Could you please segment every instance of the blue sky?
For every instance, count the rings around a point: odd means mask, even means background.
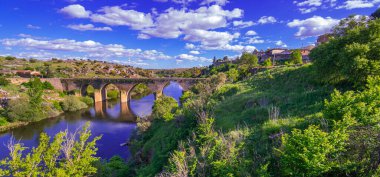
[[[10,55],[27,58],[48,59],[53,57],[66,59],[71,58],[78,58],[103,60],[146,68],[178,68],[209,65],[213,57],[221,58],[225,56],[236,57],[243,51],[250,51],[277,47],[288,48],[297,48],[309,45],[314,43],[318,35],[326,33],[343,18],[351,14],[368,15],[375,11],[380,5],[380,0],[268,0],[264,1],[253,0],[108,0],[0,0],[0,55]]]

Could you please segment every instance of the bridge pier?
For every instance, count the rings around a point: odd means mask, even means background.
[[[95,103],[99,102],[103,102],[104,100],[103,101],[104,95],[102,94],[102,90],[100,89],[95,89],[94,92],[94,101]]]

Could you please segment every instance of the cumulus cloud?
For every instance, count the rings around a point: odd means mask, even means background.
[[[365,8],[370,8],[375,6],[375,5],[380,3],[380,1],[378,0],[374,0],[370,1],[366,0],[348,0],[342,5],[337,7],[337,9],[342,9],[342,8],[346,9],[350,9]]]
[[[287,23],[288,27],[294,28],[298,28],[298,32],[294,36],[303,38],[316,36],[324,34],[330,32],[330,31],[333,27],[339,23],[339,21],[340,20],[329,17],[324,18],[319,16],[313,16],[313,17],[303,20],[296,19],[291,22]]]
[[[74,4],[65,7],[59,10],[62,13],[74,18],[88,18],[90,16],[91,12],[86,10],[84,7],[78,4]]]
[[[213,4],[215,4],[223,6],[227,4],[228,2],[229,4],[229,0],[203,0],[200,5]]]
[[[259,24],[267,24],[276,23],[277,21],[277,19],[275,17],[271,16],[265,16],[261,17],[258,21]]]
[[[41,29],[41,27],[30,24],[29,23],[26,27],[30,29]]]
[[[199,55],[201,53],[198,51],[192,50],[194,51],[190,51],[189,53],[195,55]]]
[[[233,26],[235,27],[242,28],[246,28],[254,25],[256,24],[252,21],[244,21],[241,20],[237,21],[233,21]]]
[[[266,42],[262,39],[259,38],[261,37],[255,36],[257,37],[249,38],[247,43],[252,44],[261,44]]]
[[[298,10],[303,14],[310,13],[315,11],[319,9],[317,8],[323,8],[334,7],[336,4],[336,0],[306,0],[302,1],[294,1],[293,3],[300,8]]]
[[[202,57],[186,54],[181,54],[177,56],[176,58],[177,60],[181,60],[184,61],[182,60],[195,61],[206,62],[210,62],[213,60],[203,57]]]
[[[2,45],[10,47],[23,47],[29,50],[44,51],[73,52],[84,53],[86,57],[93,58],[99,58],[101,59],[115,57],[132,57],[139,58],[147,60],[164,59],[171,59],[172,57],[166,55],[161,52],[154,50],[128,49],[122,45],[118,44],[103,44],[91,40],[83,41],[79,41],[67,39],[44,40],[40,40],[29,38],[22,38],[20,39],[4,39],[0,40]]]
[[[96,27],[92,24],[79,24],[75,25],[68,25],[67,27],[74,30],[83,31],[112,31],[112,28],[108,27]]]
[[[277,41],[275,41],[275,43],[276,45],[281,47],[286,48],[287,46],[283,41],[279,40]]]
[[[245,35],[248,36],[253,36],[258,34],[254,31],[252,30],[248,30],[250,31],[247,31]]]
[[[141,29],[153,26],[153,21],[152,17],[150,13],[144,14],[146,13],[136,11],[134,10],[125,10],[118,6],[114,6],[110,7],[107,6],[102,8],[97,12],[101,12],[99,13],[95,13],[90,16],[90,18],[93,22],[97,22],[102,23],[113,26],[129,26],[133,29]]]

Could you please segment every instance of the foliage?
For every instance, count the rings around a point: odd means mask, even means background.
[[[109,177],[121,177],[128,176],[130,172],[129,173],[129,168],[125,161],[119,156],[112,156],[114,157],[110,158],[108,162],[106,161],[101,161],[99,165],[98,163],[98,170],[95,176],[102,177],[106,176]]]
[[[139,84],[137,85],[132,89],[130,94],[132,99],[140,99],[152,93],[152,92],[147,85],[143,84]]]
[[[12,140],[8,145],[10,151],[9,158],[3,159],[0,164],[0,176],[13,176],[17,177],[32,176],[88,176],[96,173],[96,169],[93,165],[99,158],[95,157],[97,151],[96,142],[102,137],[96,137],[92,140],[90,140],[91,132],[89,129],[89,124],[86,124],[79,133],[69,134],[67,130],[56,134],[52,142],[50,142],[50,137],[44,133],[41,134],[39,140],[39,146],[34,148],[25,156],[20,155],[28,148],[20,144],[14,144]]]
[[[163,119],[166,121],[168,121],[174,118],[174,114],[176,109],[178,108],[178,104],[176,100],[174,98],[165,96],[160,96],[154,103],[153,110],[152,114],[153,118],[158,119]]]
[[[239,71],[237,69],[233,68],[234,69],[231,69],[228,71],[226,73],[229,79],[233,82],[237,81],[239,77]]]
[[[290,58],[290,62],[293,64],[301,64],[303,63],[302,59],[302,55],[300,50],[294,50],[291,54]]]
[[[86,96],[84,97],[80,97],[80,101],[84,102],[87,106],[91,106],[94,105],[94,101],[92,97]]]
[[[115,89],[116,90],[107,90],[107,98],[112,100],[116,100],[119,96],[119,90]]]
[[[269,67],[273,65],[272,62],[272,58],[268,57],[270,58],[266,59],[263,63],[263,66]]]
[[[251,68],[256,67],[254,66],[258,66],[258,58],[257,56],[253,54],[248,52],[244,52],[240,58],[241,65],[242,64],[246,64]]]
[[[61,106],[64,111],[68,111],[71,112],[86,108],[88,108],[87,107],[86,103],[82,102],[79,98],[73,95],[69,95],[68,97],[67,95],[61,103]]]
[[[5,59],[11,61],[15,60],[16,58],[17,57],[10,56],[6,56]]]
[[[237,85],[227,84],[221,87],[222,88],[217,89],[213,95],[214,98],[223,100],[224,99],[227,97],[229,97],[238,93],[240,89],[241,88]]]
[[[327,43],[323,44],[312,50],[310,56],[313,60],[317,73],[320,78],[320,81],[335,84],[342,82],[348,82],[353,84],[359,86],[366,82],[367,78],[370,76],[378,76],[380,72],[380,61],[378,60],[380,51],[380,46],[378,41],[380,40],[380,20],[374,20],[365,25],[359,25],[352,28],[347,28],[342,36],[331,40]]]
[[[6,86],[10,84],[10,81],[5,78],[4,76],[0,76],[0,86]]]
[[[340,120],[347,116],[351,116],[355,118],[360,124],[367,125],[372,125],[376,124],[380,122],[380,84],[376,84],[380,81],[380,76],[375,78],[370,78],[368,82],[373,84],[367,84],[368,89],[361,92],[348,91],[342,94],[342,93],[336,90],[334,92],[331,96],[331,101],[325,100],[325,106],[324,114],[328,119],[335,120]]]
[[[8,122],[6,118],[1,116],[0,114],[0,126],[3,126],[8,124]]]
[[[371,17],[375,19],[376,19],[380,18],[380,8],[378,8],[375,12],[371,14]]]
[[[346,132],[336,131],[329,133],[322,131],[319,127],[311,125],[305,130],[294,129],[290,135],[288,134],[282,136],[282,146],[278,150],[281,156],[280,165],[285,176],[320,176],[333,169],[339,167],[339,161],[336,161],[344,150],[345,143],[348,139],[348,135]]]

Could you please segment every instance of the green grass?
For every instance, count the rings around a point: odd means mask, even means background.
[[[269,167],[271,171],[275,171],[276,165],[273,149],[279,142],[280,133],[289,132],[294,128],[305,128],[310,124],[320,124],[321,113],[324,99],[328,98],[333,89],[331,86],[320,85],[314,82],[314,74],[310,64],[300,67],[282,67],[269,70],[259,73],[248,80],[236,84],[241,89],[234,95],[226,98],[215,106],[215,128],[220,129],[224,132],[234,131],[238,126],[246,126],[251,129],[251,134],[249,140],[248,147],[252,152],[253,159],[256,169],[260,168],[260,165],[270,163]],[[277,119],[269,119],[268,109],[275,106],[279,111],[279,115]]]

